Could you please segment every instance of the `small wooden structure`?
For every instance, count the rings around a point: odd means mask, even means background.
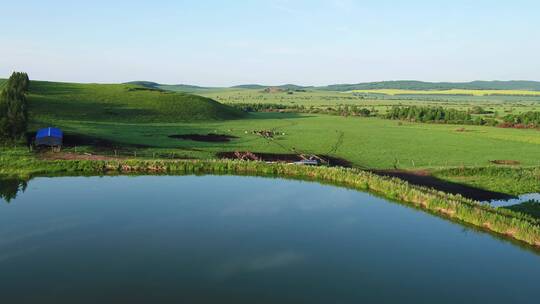
[[[58,150],[62,147],[63,141],[63,133],[60,129],[52,127],[41,129],[37,131],[34,144],[39,147],[42,146],[52,147],[54,149],[58,149]]]
[[[259,160],[261,159],[251,152],[247,151],[248,152],[241,152],[237,151],[233,153],[237,159],[244,160],[261,161]]]
[[[294,164],[298,165],[315,166],[320,166],[319,161],[318,161],[314,159],[305,159],[298,161],[294,162]]]

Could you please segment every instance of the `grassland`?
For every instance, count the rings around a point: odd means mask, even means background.
[[[492,191],[500,192],[514,195],[518,195],[526,193],[540,193],[540,167],[527,167],[517,166],[513,167],[491,166],[483,167],[461,167],[455,168],[434,170],[433,174],[442,179]]]
[[[260,89],[242,89],[218,89],[203,91],[196,93],[226,104],[256,103],[279,104],[290,106],[299,106],[321,108],[334,107],[346,105],[356,105],[370,109],[379,114],[385,114],[392,106],[438,106],[460,110],[469,110],[476,106],[480,106],[486,110],[493,112],[493,116],[503,116],[507,114],[516,114],[528,111],[540,111],[540,95],[529,95],[525,96],[511,95],[470,96],[450,95],[437,95],[421,94],[428,91],[414,91],[421,93],[416,95],[399,95],[367,94],[347,92],[342,92],[308,89],[301,91],[265,93]]]
[[[472,126],[466,126],[466,132],[461,131],[460,126],[405,123],[374,118],[363,118],[287,113],[255,113],[244,119],[198,123],[147,123],[143,125],[130,123],[95,121],[54,120],[55,124],[70,133],[84,134],[132,146],[145,145],[149,148],[138,148],[139,155],[152,155],[162,149],[189,157],[202,158],[213,157],[215,153],[222,151],[248,151],[279,153],[299,152],[317,154],[327,154],[349,160],[357,167],[382,169],[389,168],[414,169],[465,166],[488,166],[492,160],[516,160],[524,166],[540,166],[540,137],[537,130],[522,130]],[[201,134],[215,133],[232,135],[239,138],[227,143],[205,143],[169,138],[170,134]],[[253,130],[275,130],[280,134],[271,140],[252,133]]]
[[[185,93],[168,92],[150,89],[135,85],[107,84],[91,84],[59,83],[32,81],[28,97],[32,119],[36,123],[54,123],[59,120],[85,121],[92,120],[122,122],[135,122],[139,123],[156,122],[201,121],[241,118],[244,114],[239,111],[223,105],[211,99]]]
[[[211,91],[202,97],[184,93],[166,92],[134,84],[116,85],[55,83],[32,81],[29,96],[32,130],[48,126],[58,126],[70,135],[83,136],[112,143],[105,148],[91,143],[79,142],[64,151],[75,153],[88,153],[112,156],[155,158],[191,158],[202,159],[215,158],[217,153],[225,151],[250,151],[254,152],[322,154],[348,160],[355,167],[366,169],[387,169],[428,170],[436,172],[441,178],[510,194],[522,193],[534,189],[524,178],[521,187],[510,187],[514,177],[503,175],[462,174],[443,170],[458,167],[492,167],[493,160],[511,160],[519,163],[520,167],[540,167],[540,133],[536,130],[506,129],[482,126],[466,126],[410,123],[371,118],[347,117],[312,114],[282,113],[241,113],[214,101],[237,103],[247,102],[300,104],[317,107],[348,103],[381,108],[406,102],[393,100],[370,100],[347,93],[319,91],[263,93],[258,89],[237,88]],[[199,142],[175,139],[170,135],[211,133],[238,137],[229,142]],[[449,104],[456,107],[471,107],[478,103],[462,98]],[[257,130],[274,130],[277,135],[271,139],[252,134]],[[489,105],[502,111],[505,107],[497,97]],[[412,104],[422,104],[426,101],[412,100]],[[511,104],[515,110],[517,103],[503,100]],[[529,110],[534,106],[522,106]]]

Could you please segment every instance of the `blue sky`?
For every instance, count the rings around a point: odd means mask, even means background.
[[[5,77],[15,70],[28,72],[32,79],[83,82],[123,82],[133,80],[149,80],[165,83],[185,83],[203,85],[231,85],[245,83],[262,83],[272,85],[286,83],[312,85],[387,80],[415,79],[429,81],[507,80],[512,79],[540,80],[540,1],[526,0],[502,1],[466,0],[352,1],[344,0],[322,1],[284,1],[278,0],[256,1],[100,1],[39,1],[28,0],[2,2],[0,16],[0,77]]]

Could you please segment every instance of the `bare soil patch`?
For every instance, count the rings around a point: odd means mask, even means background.
[[[501,165],[519,165],[520,163],[519,161],[513,160],[492,160],[491,163]]]
[[[185,140],[189,140],[203,142],[229,142],[233,139],[239,138],[238,137],[230,135],[208,133],[210,134],[203,135],[205,134],[186,134],[170,135],[167,137],[171,138]]]
[[[88,154],[88,153],[84,154],[65,152],[44,152],[39,154],[39,158],[45,160],[93,160],[97,161],[108,160],[115,160],[120,158],[101,155]]]

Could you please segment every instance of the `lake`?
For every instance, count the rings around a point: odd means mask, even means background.
[[[9,202],[0,199],[0,297],[3,303],[405,303],[533,303],[537,300],[540,277],[540,256],[532,250],[494,236],[370,194],[311,182],[255,177],[221,176],[121,176],[117,177],[71,177],[37,178],[30,181],[26,189]]]

